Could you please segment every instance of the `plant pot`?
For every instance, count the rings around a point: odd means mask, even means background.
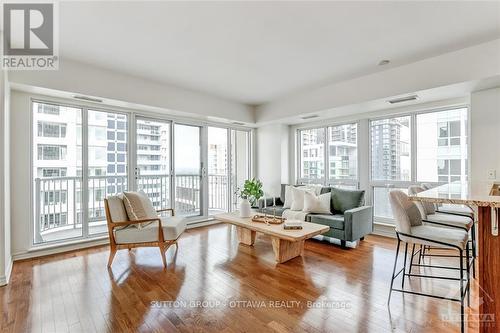
[[[246,218],[251,217],[252,213],[251,210],[251,206],[248,200],[249,199],[242,199],[241,204],[240,202],[239,216],[242,217]]]

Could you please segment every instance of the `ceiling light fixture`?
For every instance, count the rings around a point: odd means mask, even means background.
[[[383,66],[389,64],[390,62],[390,60],[384,59],[382,60],[378,63],[379,66]]]
[[[76,95],[72,97],[76,99],[83,100],[93,102],[102,103],[103,101],[103,100],[96,98],[94,98],[86,96],[78,95]]]
[[[387,101],[391,104],[394,104],[411,101],[419,99],[417,95],[411,95],[410,96],[400,97],[402,98],[397,98]]]

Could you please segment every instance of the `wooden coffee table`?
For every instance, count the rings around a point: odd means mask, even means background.
[[[264,223],[254,222],[249,218],[240,218],[238,212],[218,214],[214,216],[216,219],[225,223],[236,225],[239,241],[241,243],[249,246],[253,246],[257,232],[262,233],[271,237],[276,262],[283,263],[287,261],[303,254],[305,240],[314,236],[322,234],[328,231],[329,227],[324,225],[302,221],[303,229],[299,230],[284,230],[282,224],[278,225],[272,224],[268,225]]]

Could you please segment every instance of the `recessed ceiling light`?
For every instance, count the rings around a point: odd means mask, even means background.
[[[390,60],[385,59],[381,60],[378,64],[380,66],[386,65],[390,63]]]

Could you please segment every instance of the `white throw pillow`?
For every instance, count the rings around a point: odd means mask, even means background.
[[[292,186],[287,185],[286,187],[285,185],[285,199],[284,203],[283,208],[287,209],[291,208],[292,200],[293,202],[292,193]]]
[[[295,211],[301,211],[303,210],[304,200],[304,193],[307,192],[311,193],[312,190],[304,187],[292,187],[291,189],[292,197],[292,201],[291,205],[290,210]]]
[[[323,186],[321,185],[314,185],[308,184],[310,185],[305,185],[304,188],[308,190],[318,196],[319,195],[321,194],[321,190]]]
[[[304,194],[304,199],[303,212],[313,213],[326,214],[331,214],[330,207],[331,193],[325,193],[317,196],[312,193],[306,191]]]

